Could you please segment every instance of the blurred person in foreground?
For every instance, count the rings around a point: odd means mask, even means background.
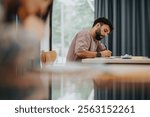
[[[51,0],[44,0],[46,1],[40,0],[2,0],[1,3],[3,7],[1,11],[3,11],[0,15],[1,19],[0,20],[0,54],[0,99],[47,99],[47,98],[44,91],[44,87],[41,81],[40,76],[40,72],[34,72],[33,70],[39,67],[39,62],[40,46],[39,48],[40,42],[40,38],[42,37],[43,31],[42,33],[43,29],[44,21],[40,18],[43,18],[46,14],[48,8],[51,3]],[[15,23],[16,15],[17,14],[19,18],[19,22],[17,26]],[[33,60],[38,61],[37,63],[33,64]],[[44,3],[41,2],[43,1]]]
[[[108,34],[113,30],[113,27],[110,21],[107,19],[103,17],[100,18],[96,19],[93,24],[92,28],[89,30],[83,30],[77,33],[73,39],[73,40],[70,46],[67,56],[67,61],[69,62],[80,61],[85,58],[105,57],[110,57],[112,53],[109,49],[108,51],[107,49],[103,44],[103,47],[100,41],[105,37],[109,35]]]

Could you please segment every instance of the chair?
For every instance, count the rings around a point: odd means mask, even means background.
[[[55,61],[57,57],[56,51],[53,50],[53,51],[44,52],[43,50],[40,56],[42,64],[53,64]]]

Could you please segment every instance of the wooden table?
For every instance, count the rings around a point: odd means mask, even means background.
[[[145,57],[133,57],[130,59],[123,59],[120,57],[121,58],[117,57],[112,57],[110,58],[92,58],[82,59],[82,63],[92,63],[96,64],[99,63],[114,64],[150,64],[150,59]]]

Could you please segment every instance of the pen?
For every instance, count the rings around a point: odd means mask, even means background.
[[[107,48],[106,44],[104,44],[105,48],[106,51],[107,49]]]
[[[103,43],[101,43],[101,48],[100,46],[101,50],[105,51],[103,50],[107,50],[107,46]]]

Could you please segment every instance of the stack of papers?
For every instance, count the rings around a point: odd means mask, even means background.
[[[122,56],[112,56],[108,58],[113,59],[119,58],[122,59],[148,59],[148,57],[144,56],[134,56],[126,54]]]

